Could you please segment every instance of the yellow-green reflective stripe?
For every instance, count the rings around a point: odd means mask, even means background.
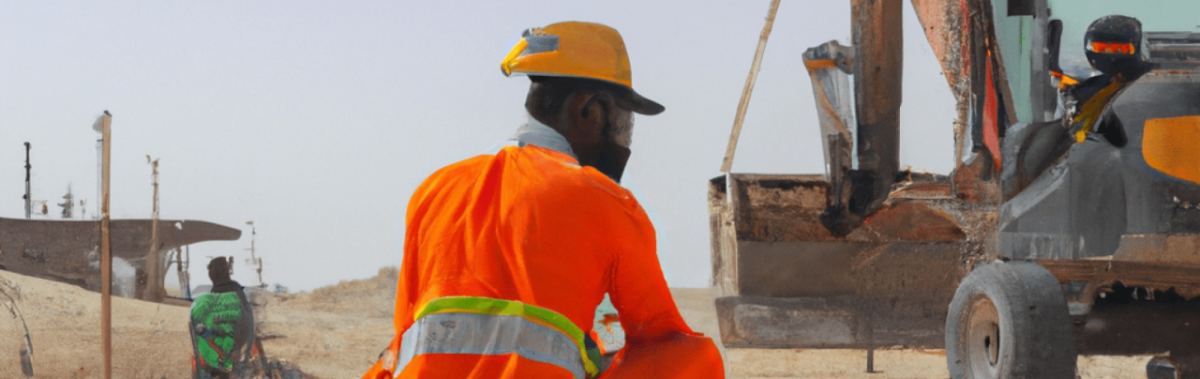
[[[516,301],[479,297],[444,297],[433,300],[418,310],[414,320],[433,313],[456,312],[495,315],[504,315],[521,316],[545,322],[560,329],[574,340],[582,344],[584,337],[583,332],[566,317],[552,310]]]
[[[578,347],[568,336],[557,329],[521,316],[472,314],[468,313],[447,312],[430,314],[418,320],[404,333],[394,373],[402,373],[415,357],[430,354],[501,355],[514,354],[533,361],[551,364],[570,371],[575,379],[585,379],[587,375]]]
[[[546,323],[565,333],[578,345],[585,368],[589,376],[596,376],[599,372],[598,368],[586,355],[583,332],[566,317],[552,310],[516,301],[482,297],[462,296],[452,296],[435,299],[418,308],[414,321],[430,314],[449,312],[457,312],[490,315],[500,315],[519,316]]]

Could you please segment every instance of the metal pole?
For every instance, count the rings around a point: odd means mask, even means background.
[[[184,245],[184,251],[186,252],[186,256],[183,262],[182,275],[184,275],[186,286],[185,295],[188,300],[192,300],[192,296],[190,286],[190,245]]]
[[[874,369],[874,348],[869,348],[867,351],[867,366],[866,373],[877,373]]]
[[[25,186],[25,193],[24,197],[25,203],[25,218],[30,220],[32,207],[31,200],[31,184],[30,186],[31,178],[30,152],[31,144],[28,142],[24,142],[26,153],[25,167],[26,171]]]
[[[721,167],[721,172],[729,172],[733,161],[734,155],[747,108],[761,63],[767,41],[772,29],[773,24],[780,0],[772,0],[763,30],[760,34],[760,38],[752,64],[737,110],[726,154]]]
[[[851,17],[855,56],[853,72],[857,128],[856,132],[859,179],[852,184],[851,193],[855,194],[850,201],[850,210],[862,217],[869,216],[879,209],[886,200],[899,169],[900,111],[902,96],[903,56],[903,3],[898,0],[851,0]]]
[[[102,152],[101,197],[101,282],[102,304],[101,317],[102,350],[104,365],[104,379],[112,379],[111,332],[111,299],[112,281],[111,277],[112,265],[110,230],[110,169],[111,147],[111,114],[106,110],[101,117],[103,145]]]
[[[258,282],[257,286],[261,288],[265,288],[265,284],[263,283],[261,275],[262,271],[262,267],[261,258],[256,257],[255,243],[256,235],[256,229],[254,221],[247,221],[246,224],[252,227],[252,235],[251,248],[247,250],[251,251],[251,257],[248,262],[251,265],[257,265]]]
[[[257,266],[257,272],[259,284],[259,287],[265,287],[265,286],[262,280],[262,265],[261,258],[255,256],[255,250],[256,227],[252,226],[252,245],[251,250],[252,254],[252,258]]]
[[[152,209],[151,239],[149,251],[146,259],[147,281],[147,287],[143,298],[148,301],[159,302],[163,301],[162,290],[163,279],[161,273],[160,260],[157,231],[158,233],[158,174],[157,170],[158,164],[158,159],[151,160],[150,156],[147,154],[147,161],[152,165],[153,204]]]

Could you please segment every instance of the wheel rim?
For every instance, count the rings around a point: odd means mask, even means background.
[[[1001,343],[1009,342],[1000,340],[999,316],[995,306],[989,298],[981,297],[972,304],[961,351],[964,351],[968,362],[968,366],[973,378],[997,378],[1001,367],[1003,364],[1002,347]]]

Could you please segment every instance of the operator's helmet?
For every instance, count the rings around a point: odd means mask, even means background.
[[[1141,23],[1136,19],[1131,17],[1118,15],[1109,15],[1096,20],[1088,28],[1085,35],[1085,50],[1087,59],[1093,68],[1109,75],[1120,73],[1129,73],[1140,69],[1143,63],[1142,38],[1142,32]]]

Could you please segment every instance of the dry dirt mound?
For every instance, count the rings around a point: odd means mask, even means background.
[[[100,324],[100,294],[70,285],[0,270],[0,284],[5,296],[0,296],[0,378],[24,378],[18,351],[25,348],[22,321],[27,325],[33,348],[32,361],[34,378],[103,378]],[[343,293],[336,290],[320,290],[310,294],[284,295],[299,300],[287,307],[271,307],[270,302],[255,310],[261,332],[274,334],[264,341],[264,349],[269,359],[283,362],[284,367],[301,369],[304,378],[339,378],[358,377],[370,367],[378,353],[391,339],[391,314],[384,318],[357,317],[306,309],[337,309],[336,304],[353,307],[349,300],[321,305],[320,296]],[[117,297],[112,297],[113,378],[190,378],[192,352],[188,330],[189,308],[182,306],[152,303]],[[368,279],[337,288],[354,287],[363,294],[370,291],[355,285],[373,280]],[[22,317],[16,318],[8,304],[14,304]]]
[[[71,285],[0,271],[0,279],[18,287],[19,299],[15,302],[29,330],[33,348],[32,359],[34,378],[103,378],[100,324],[100,294]],[[112,303],[113,378],[190,378],[191,349],[187,326],[188,308],[113,297]],[[0,304],[0,378],[24,378],[17,350],[23,348],[24,329],[19,318],[14,317],[7,306]],[[0,297],[1,304],[8,299]]]
[[[343,281],[333,286],[323,287],[307,293],[285,294],[274,294],[263,292],[250,292],[251,301],[256,304],[255,314],[259,336],[263,339],[264,349],[269,357],[295,363],[305,372],[321,378],[351,378],[361,376],[378,358],[379,354],[393,338],[392,318],[398,271],[393,267],[381,268],[375,277],[361,280]]]
[[[342,281],[335,285],[319,288],[308,293],[286,294],[273,294],[269,300],[271,306],[293,310],[335,313],[346,316],[376,318],[392,318],[394,310],[394,302],[397,285],[398,269],[394,267],[385,267],[380,269],[375,277],[358,280]]]

